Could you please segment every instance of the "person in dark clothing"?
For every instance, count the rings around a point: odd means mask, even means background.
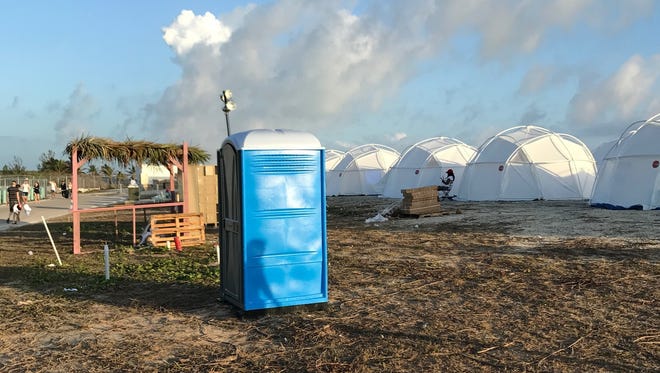
[[[41,191],[40,185],[38,181],[35,181],[33,187],[34,201],[36,202],[40,201],[40,189]]]
[[[8,225],[12,218],[15,225],[20,219],[20,210],[22,207],[21,199],[22,201],[21,191],[18,186],[16,181],[12,181],[10,186],[7,190],[7,203],[9,207],[9,215],[6,221]]]
[[[61,193],[62,197],[67,198],[69,197],[69,192],[67,189],[67,185],[66,181],[63,181],[60,186],[61,190]]]

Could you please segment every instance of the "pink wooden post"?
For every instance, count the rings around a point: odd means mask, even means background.
[[[183,167],[181,172],[183,179],[183,191],[184,195],[183,200],[183,213],[189,213],[189,198],[186,197],[188,190],[188,179],[186,174],[188,171],[188,146],[187,142],[183,142]]]
[[[174,189],[174,167],[178,168],[180,172],[181,176],[183,180],[183,212],[185,213],[189,212],[189,203],[187,198],[184,197],[187,192],[188,184],[186,173],[188,170],[188,146],[187,142],[184,142],[182,152],[183,150],[183,157],[182,162],[179,162],[178,159],[170,158],[170,163],[169,167],[170,171],[170,190],[173,191]]]
[[[78,205],[78,169],[84,165],[87,161],[87,159],[78,160],[78,152],[77,147],[73,146],[71,157],[72,173],[72,188],[70,197],[72,201],[72,212],[73,234],[73,254],[81,254],[80,235],[80,211]]]

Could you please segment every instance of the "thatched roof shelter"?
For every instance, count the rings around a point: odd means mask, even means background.
[[[123,142],[119,142],[109,139],[83,136],[67,144],[66,151],[71,156],[72,172],[72,203],[71,207],[73,219],[73,254],[80,254],[80,215],[81,211],[78,207],[78,200],[77,173],[79,168],[88,161],[95,159],[100,159],[116,162],[122,166],[126,166],[133,162],[140,164],[158,165],[165,166],[170,170],[170,182],[171,190],[174,190],[174,177],[172,167],[177,166],[184,174],[188,164],[200,164],[209,160],[210,156],[207,152],[195,147],[189,147],[186,143],[182,145],[172,144],[161,144],[145,141],[127,140]],[[175,206],[181,204],[184,212],[188,212],[188,202],[186,198],[182,203],[172,201],[170,205]],[[133,205],[134,227],[134,242],[135,240],[135,208]],[[186,177],[183,176],[183,189],[186,190]],[[143,204],[143,208],[149,207],[149,204]],[[114,207],[114,209],[121,209],[126,207]],[[93,208],[86,211],[94,210]]]
[[[73,149],[76,148],[78,161],[84,160],[101,159],[110,161],[114,161],[121,165],[126,166],[133,161],[139,164],[143,164],[169,166],[174,159],[180,162],[183,160],[183,149],[182,145],[176,144],[163,144],[146,141],[140,141],[128,139],[122,142],[115,141],[110,139],[94,137],[84,137],[84,136],[70,142],[66,147],[65,153],[69,154],[73,154]],[[188,146],[188,162],[191,164],[202,164],[210,159],[210,154],[199,148],[192,146]]]

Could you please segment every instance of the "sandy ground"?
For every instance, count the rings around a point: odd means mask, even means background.
[[[660,239],[660,211],[607,210],[590,207],[586,201],[535,201],[513,202],[466,202],[446,200],[441,202],[443,213],[436,216],[430,216],[417,219],[392,217],[389,221],[375,224],[384,228],[401,229],[412,229],[425,231],[470,232],[492,232],[523,236],[544,237],[597,237],[626,238],[643,240],[650,239],[655,240]],[[375,214],[393,204],[397,204],[398,200],[373,197],[335,197],[330,200],[329,205],[349,209],[353,206],[368,205],[374,206]]]
[[[444,201],[442,215],[417,218],[390,216],[387,221],[368,224],[364,222],[397,201],[364,196],[328,198],[328,259],[330,300],[322,310],[290,310],[247,317],[219,299],[213,228],[208,231],[209,245],[179,254],[116,248],[112,253],[114,282],[103,282],[102,252],[94,249],[79,257],[63,253],[64,267],[49,267],[54,261],[52,250],[38,224],[0,232],[0,372],[70,372],[143,371],[202,372],[302,371],[353,372],[465,371],[650,372],[660,371],[660,211],[613,211],[589,208],[584,202],[557,202],[475,203]],[[113,225],[103,221],[97,226],[86,226],[83,238],[87,245],[101,247]],[[70,244],[69,225],[65,218],[50,225],[59,248]]]

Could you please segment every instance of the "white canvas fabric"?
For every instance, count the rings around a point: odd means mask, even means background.
[[[327,172],[335,168],[335,167],[339,162],[344,155],[345,153],[341,151],[332,149],[330,150],[326,150],[325,153],[325,171]]]
[[[578,138],[565,134],[559,134],[537,126],[519,126],[504,131],[486,141],[478,150],[476,155],[466,166],[461,184],[456,190],[459,199],[480,201],[481,200],[533,200],[537,199],[554,200],[588,200],[591,194],[596,175],[596,165],[590,150]]]
[[[381,180],[383,177],[400,157],[400,153],[389,147],[378,144],[367,144],[351,149],[345,154],[334,168],[326,173],[326,195],[379,195],[382,191],[382,185]]]
[[[394,198],[402,198],[401,189],[417,188],[436,185],[440,185],[442,176],[446,176],[447,169],[452,169],[456,178],[452,188],[456,190],[460,184],[465,166],[476,153],[476,149],[456,139],[445,137],[435,137],[421,141],[407,149],[396,163],[389,171],[384,178],[383,197]]]
[[[660,113],[646,121],[633,123],[623,132],[620,138],[609,151],[603,160],[603,165],[599,172],[590,202],[593,206],[617,209],[660,209]]]
[[[601,144],[592,150],[592,154],[597,166],[597,170],[602,169],[603,165],[603,161],[606,155],[617,142],[619,140],[611,140],[613,141],[608,141]]]

